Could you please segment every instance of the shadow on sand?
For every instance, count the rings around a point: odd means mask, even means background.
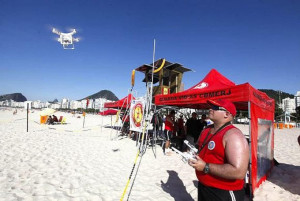
[[[161,186],[164,191],[170,194],[175,200],[176,201],[182,201],[180,200],[189,201],[195,201],[187,191],[182,181],[178,176],[178,173],[174,171],[170,170],[167,170],[169,177],[166,183],[165,184],[162,180],[161,182]]]
[[[103,127],[106,128],[110,128],[116,130],[120,130],[122,128],[119,126],[113,126],[107,125]]]
[[[296,166],[289,164],[281,163],[277,166],[274,166],[274,168],[272,172],[270,177],[267,180],[281,187],[287,191],[291,192],[289,193],[300,195],[300,187],[299,189],[300,183],[300,166]]]

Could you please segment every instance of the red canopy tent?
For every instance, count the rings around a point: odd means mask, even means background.
[[[205,109],[210,108],[206,101],[210,99],[214,100],[222,98],[227,99],[233,102],[238,110],[248,110],[250,119],[251,119],[249,128],[250,154],[251,152],[250,161],[250,185],[252,185],[251,189],[252,193],[266,178],[273,166],[274,148],[274,129],[273,125],[274,119],[275,101],[267,96],[266,94],[254,88],[248,83],[237,85],[222,75],[217,70],[212,69],[203,80],[191,88],[181,92],[165,95],[155,95],[155,105],[162,105],[177,106],[186,108]]]
[[[121,109],[125,109],[130,107],[131,100],[132,100],[136,99],[131,95],[133,94],[129,94],[129,95],[117,101],[113,102],[108,102],[104,103],[104,108],[110,108]]]

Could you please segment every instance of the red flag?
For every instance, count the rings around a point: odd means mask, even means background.
[[[89,99],[85,99],[87,100],[86,107],[88,107],[89,103]]]

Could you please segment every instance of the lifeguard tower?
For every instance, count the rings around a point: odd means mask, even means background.
[[[152,96],[154,96],[158,94],[169,94],[176,93],[182,91],[184,87],[182,81],[183,73],[190,71],[192,70],[188,68],[187,68],[182,65],[178,63],[173,63],[168,61],[164,59],[158,59],[158,60],[154,62],[154,64],[153,85],[158,84],[159,85],[153,86],[153,91]],[[141,72],[145,74],[145,78],[142,81],[148,83],[152,81],[152,77],[153,63],[150,64],[145,64],[135,69],[137,71]]]

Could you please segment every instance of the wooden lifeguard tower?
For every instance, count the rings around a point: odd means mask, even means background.
[[[183,90],[183,85],[182,81],[183,73],[187,72],[191,70],[178,63],[174,63],[167,61],[164,59],[158,59],[158,60],[154,62],[154,64],[153,85],[158,84],[159,85],[153,86],[153,91],[152,95],[154,96],[158,94],[170,94],[179,92]],[[153,65],[152,63],[150,64],[145,64],[135,69],[137,71],[141,72],[145,74],[145,78],[142,81],[147,83],[152,81],[152,75]]]

